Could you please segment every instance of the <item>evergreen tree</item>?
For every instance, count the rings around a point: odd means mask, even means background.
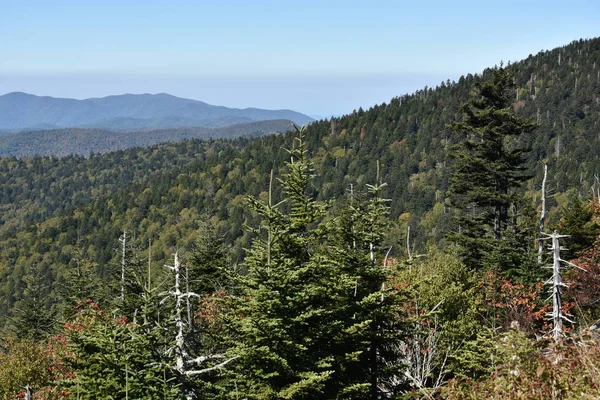
[[[23,279],[26,287],[23,293],[23,298],[16,304],[12,320],[11,327],[12,332],[17,338],[30,340],[34,342],[39,342],[50,334],[53,330],[55,319],[55,314],[49,307],[49,298],[48,300],[49,288],[43,282],[42,270],[38,264],[33,264],[30,268],[30,272]]]
[[[96,303],[87,303],[81,306],[75,318],[65,324],[65,334],[67,338],[68,350],[64,358],[64,364],[76,373],[74,379],[63,382],[82,399],[113,398],[146,398],[175,399],[180,398],[175,372],[171,368],[166,351],[170,343],[165,333],[165,327],[155,323],[152,315],[145,315],[153,312],[157,303],[156,292],[148,291],[145,296],[139,323],[130,321],[124,316],[115,318],[99,309]]]
[[[577,196],[573,196],[568,207],[562,210],[563,216],[559,224],[559,233],[570,236],[564,239],[565,245],[564,258],[568,260],[575,258],[581,252],[592,247],[600,231],[600,225],[597,220],[596,212],[591,203],[585,203]]]
[[[462,121],[454,121],[446,127],[451,130],[460,133],[466,137],[452,148],[450,154],[454,162],[448,195],[450,204],[456,209],[456,230],[449,234],[449,238],[461,246],[464,259],[469,268],[477,268],[492,264],[505,270],[520,259],[525,259],[529,242],[518,235],[519,231],[518,221],[521,213],[517,190],[523,181],[529,178],[525,170],[524,150],[515,146],[516,138],[535,129],[535,124],[516,115],[511,107],[511,99],[514,94],[515,85],[511,76],[506,70],[500,68],[495,70],[492,80],[476,84],[476,90],[472,99],[461,106]],[[518,257],[501,258],[504,253],[497,249],[516,249]]]
[[[64,275],[64,279],[59,286],[59,295],[61,300],[62,316],[66,321],[74,316],[74,306],[90,299],[97,302],[101,300],[98,289],[99,283],[95,275],[96,265],[84,258],[80,247],[77,247],[74,255]]]
[[[392,387],[385,384],[391,376],[403,375],[400,370],[404,367],[401,362],[397,362],[400,356],[396,350],[405,333],[405,319],[401,305],[406,299],[406,291],[393,287],[385,287],[393,271],[387,268],[383,268],[385,255],[381,247],[387,226],[388,201],[380,196],[386,184],[377,183],[373,185],[367,185],[368,191],[367,196],[351,196],[346,206],[333,221],[333,239],[328,247],[332,257],[338,262],[341,271],[349,277],[353,285],[352,291],[346,295],[345,306],[338,311],[338,317],[348,332],[336,354],[339,361],[334,378],[340,389],[341,398],[364,399],[376,400],[397,393],[407,387],[401,384]]]
[[[223,244],[223,238],[218,235],[216,229],[206,215],[200,223],[200,227],[195,245],[189,258],[189,272],[188,276],[190,285],[195,293],[202,295],[207,295],[219,290],[225,290],[229,285],[227,270],[230,261],[227,247]]]
[[[336,398],[328,393],[337,385],[333,378],[335,361],[333,348],[339,345],[342,323],[335,312],[342,306],[343,294],[351,292],[352,284],[340,270],[336,262],[325,255],[320,245],[326,230],[322,220],[326,210],[326,204],[314,200],[307,192],[312,173],[311,165],[307,162],[303,134],[296,141],[297,147],[290,151],[291,160],[288,164],[289,172],[282,181],[287,199],[274,205],[270,188],[267,202],[250,199],[251,206],[263,219],[261,226],[253,232],[257,235],[243,265],[247,270],[247,276],[239,276],[241,296],[236,298],[235,310],[228,322],[236,339],[234,351],[241,358],[235,362],[239,376],[236,388],[249,398],[258,399],[288,398],[295,399]],[[284,214],[279,208],[286,202],[290,214]]]
[[[325,222],[326,204],[316,201],[307,193],[313,174],[311,165],[307,161],[302,132],[288,164],[289,171],[282,180],[286,199],[275,205],[270,188],[266,203],[251,199],[251,205],[263,218],[263,224],[253,232],[257,235],[243,265],[248,274],[239,277],[241,296],[234,300],[234,310],[226,320],[236,340],[232,353],[241,356],[235,363],[238,380],[236,388],[249,398],[330,399],[344,398],[363,399],[377,399],[382,397],[382,377],[393,372],[382,364],[390,358],[391,342],[402,334],[398,290],[381,290],[388,274],[381,266],[380,250],[387,207],[380,194],[385,184],[369,186],[369,200],[352,203],[339,217]],[[279,210],[285,206],[289,213]]]

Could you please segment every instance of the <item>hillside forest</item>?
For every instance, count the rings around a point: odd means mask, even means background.
[[[592,399],[600,397],[600,287],[600,137],[597,126],[600,115],[600,39],[588,39],[449,81],[346,116],[313,122],[283,134],[231,139],[194,139],[123,149],[102,154],[0,158],[0,398],[50,399]]]

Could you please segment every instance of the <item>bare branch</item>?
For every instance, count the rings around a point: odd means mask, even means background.
[[[226,365],[232,361],[238,358],[239,358],[239,356],[235,356],[235,357],[230,358],[214,366],[207,368],[199,370],[193,370],[184,372],[186,376],[194,376],[206,373],[214,370],[223,368]]]

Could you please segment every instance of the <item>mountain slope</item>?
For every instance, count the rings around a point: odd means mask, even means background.
[[[136,95],[130,94],[80,100],[37,96],[19,92],[14,92],[0,96],[0,130],[22,130],[37,126],[115,128],[116,123],[120,129],[182,127],[186,126],[217,127],[245,122],[281,119],[290,120],[302,126],[313,119],[305,115],[291,110],[266,110],[253,108],[239,109],[211,105],[200,101],[180,98],[166,94],[144,94]]]
[[[193,242],[200,214],[209,213],[216,228],[236,249],[239,256],[250,235],[242,229],[243,222],[254,226],[253,217],[243,203],[246,195],[266,196],[271,171],[281,177],[288,155],[281,147],[291,147],[293,135],[289,133],[252,139],[205,142],[195,140],[127,150],[89,157],[0,159],[0,222],[0,315],[5,315],[21,294],[23,286],[22,277],[27,265],[37,263],[47,268],[48,283],[60,278],[72,260],[77,248],[106,274],[117,259],[117,240],[122,231],[135,232],[136,240],[145,246],[152,238],[154,262],[162,262],[173,248],[187,249]],[[426,88],[413,94],[394,98],[390,102],[337,118],[311,123],[307,129],[307,144],[317,177],[312,190],[315,198],[341,200],[352,184],[356,192],[375,180],[378,159],[382,181],[389,183],[385,194],[391,201],[392,220],[411,227],[411,237],[420,247],[442,238],[441,232],[449,224],[449,213],[445,206],[445,194],[450,171],[446,161],[449,148],[461,138],[445,129],[447,123],[460,117],[458,106],[469,98],[474,86],[491,75],[489,69],[481,74],[463,76],[456,82],[444,82],[436,88]],[[543,161],[549,166],[548,188],[554,195],[547,204],[555,212],[567,203],[569,194],[587,196],[599,187],[595,176],[600,174],[600,138],[598,131],[600,116],[600,39],[573,42],[564,47],[542,52],[506,67],[513,73],[518,89],[514,96],[513,110],[520,115],[533,118],[541,125],[535,133],[514,144],[532,148],[527,157],[527,168],[534,177],[523,187],[523,197],[533,209],[538,205]],[[398,229],[392,239],[402,243],[393,247],[396,256],[404,247],[403,230]],[[278,200],[281,188],[275,184],[272,197]]]

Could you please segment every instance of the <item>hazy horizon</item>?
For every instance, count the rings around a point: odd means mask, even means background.
[[[54,1],[50,4],[37,0],[5,4],[0,15],[0,50],[4,57],[0,70],[0,93],[20,91],[37,95],[80,99],[130,93],[167,93],[216,105],[239,108],[290,109],[310,115],[340,115],[361,107],[366,108],[427,86],[432,87],[470,73],[478,73],[501,62],[517,61],[540,51],[566,45],[574,40],[598,36],[597,19],[600,14],[600,4],[591,1],[563,2],[557,1],[507,2],[491,5],[473,1],[448,2],[436,1],[425,4],[408,4],[396,1],[384,1],[374,5],[356,1],[300,2],[238,1],[132,1],[125,4],[112,0],[97,2]]]

